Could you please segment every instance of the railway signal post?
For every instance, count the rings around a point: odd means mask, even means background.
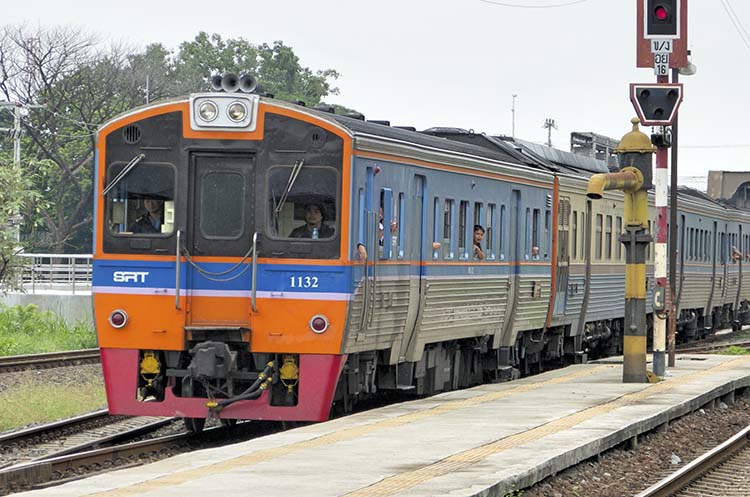
[[[657,211],[656,225],[654,302],[653,369],[656,376],[664,376],[666,369],[666,343],[667,315],[671,313],[671,323],[675,322],[674,307],[674,285],[667,293],[667,275],[668,257],[673,260],[675,251],[669,257],[667,253],[668,221],[668,150],[671,145],[671,132],[668,126],[672,125],[682,97],[682,85],[668,83],[669,69],[688,66],[687,35],[687,0],[637,0],[637,67],[653,68],[658,82],[654,85],[631,85],[631,100],[643,124],[660,127],[659,131],[652,135],[652,142],[656,145],[655,204]],[[674,329],[672,325],[670,336],[670,366],[673,366]],[[673,213],[677,206],[673,204],[672,209]]]
[[[621,170],[619,172],[593,175],[588,182],[587,196],[592,199],[601,199],[605,190],[619,189],[625,193],[624,215],[625,219],[625,232],[620,237],[620,241],[625,245],[626,255],[626,276],[623,357],[623,383],[648,383],[646,367],[646,337],[647,325],[646,302],[646,249],[653,239],[648,230],[648,202],[647,191],[651,188],[652,168],[652,155],[655,150],[648,136],[639,131],[639,119],[632,119],[632,130],[624,136],[615,150]]]

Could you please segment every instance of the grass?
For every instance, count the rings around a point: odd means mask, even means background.
[[[750,354],[750,350],[749,352],[746,348],[740,346],[732,345],[723,351],[722,354],[727,355],[746,355]]]
[[[96,336],[92,327],[82,322],[78,322],[74,325],[67,324],[65,320],[50,311],[42,311],[36,306],[32,304],[26,306],[0,307],[0,356],[28,354],[90,348],[96,347]]]
[[[44,423],[104,408],[107,404],[99,365],[93,365],[71,377],[55,374],[54,370],[46,371],[30,371],[6,376],[0,387],[0,432],[38,423]]]

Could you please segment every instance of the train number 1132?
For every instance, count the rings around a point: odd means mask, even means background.
[[[319,280],[317,276],[291,276],[290,279],[291,288],[318,288],[319,284]]]

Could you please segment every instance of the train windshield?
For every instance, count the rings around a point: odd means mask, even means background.
[[[141,163],[128,172],[106,195],[106,221],[109,231],[115,234],[145,236],[163,236],[171,234],[174,229],[174,206],[175,172],[172,165]],[[107,185],[125,169],[126,163],[115,163],[107,169]]]
[[[338,188],[337,171],[331,168],[306,165],[301,161],[289,166],[277,166],[270,169],[268,179],[268,190],[269,209],[268,230],[271,237],[277,238],[330,239],[335,236],[338,223],[336,195]]]

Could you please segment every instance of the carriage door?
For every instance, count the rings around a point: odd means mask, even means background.
[[[510,204],[510,214],[508,234],[509,242],[508,256],[509,268],[508,281],[509,289],[507,311],[502,336],[507,337],[512,329],[515,318],[515,312],[520,283],[520,267],[519,263],[522,257],[521,245],[524,231],[521,225],[522,212],[521,203],[521,191],[513,189]],[[501,337],[496,335],[493,344],[493,348],[497,348],[501,345],[500,341]]]
[[[567,304],[569,267],[569,245],[570,201],[569,197],[560,197],[560,201],[558,206],[559,212],[558,217],[557,262],[556,287],[554,310],[554,316],[564,315]]]
[[[193,154],[192,159],[191,212],[192,226],[188,226],[187,247],[190,256],[198,267],[189,264],[187,271],[188,323],[194,325],[224,325],[249,326],[249,298],[251,275],[247,266],[252,255],[251,250],[254,231],[254,191],[253,186],[254,156],[235,154]],[[221,263],[208,262],[204,257],[224,257]],[[235,270],[230,269],[242,261]]]

